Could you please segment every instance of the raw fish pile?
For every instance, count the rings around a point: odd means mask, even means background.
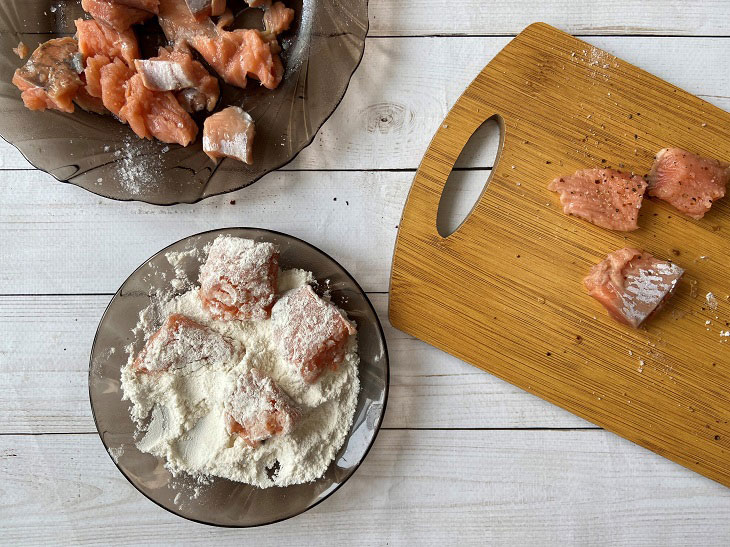
[[[111,115],[129,126],[139,137],[187,146],[196,141],[199,129],[190,114],[215,111],[220,96],[219,78],[231,85],[244,88],[251,77],[269,89],[276,89],[284,74],[278,35],[290,29],[295,13],[280,1],[264,0],[247,0],[248,6],[263,8],[264,29],[225,29],[233,23],[233,16],[225,0],[81,0],[82,6],[93,18],[76,20],[76,37],[54,39],[38,46],[24,66],[15,71],[13,82],[20,90],[25,106],[32,110],[54,109],[72,114],[77,107],[101,115]],[[238,107],[227,107],[204,121],[203,149],[214,162],[223,157],[230,157],[251,164],[253,159],[254,122],[250,115]],[[133,26],[156,17],[170,45],[162,47],[154,57],[143,60]],[[195,58],[196,53],[206,62],[207,66]]]
[[[573,174],[557,178],[549,184],[548,189],[559,193],[564,212],[586,220],[602,228],[620,231],[632,231],[638,229],[638,218],[645,192],[650,196],[664,200],[680,212],[696,220],[701,220],[715,201],[725,196],[727,184],[730,180],[730,164],[676,148],[664,148],[657,154],[651,170],[644,178],[609,169],[582,169]],[[675,290],[684,270],[670,261],[663,261],[635,248],[624,248],[609,254],[602,262],[593,267],[584,281],[587,291],[602,304],[613,319],[636,328],[658,310]]]

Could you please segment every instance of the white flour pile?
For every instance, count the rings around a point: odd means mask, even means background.
[[[357,343],[355,334],[349,337],[345,360],[336,371],[325,372],[313,385],[304,383],[293,367],[282,358],[272,340],[271,321],[223,321],[211,319],[199,300],[197,286],[161,305],[162,318],[172,313],[180,313],[238,342],[245,350],[244,354],[227,362],[195,360],[196,347],[193,343],[190,354],[163,373],[147,374],[138,372],[132,365],[136,356],[131,355],[122,372],[122,387],[125,399],[131,402],[130,414],[139,427],[141,439],[137,445],[140,450],[165,459],[167,468],[176,476],[183,471],[199,480],[214,476],[251,484],[261,488],[289,485],[313,481],[323,475],[343,443],[352,425],[359,389]],[[224,405],[234,388],[239,377],[252,367],[269,376],[301,407],[303,418],[290,434],[270,438],[256,448],[249,446],[242,438],[228,433]],[[300,270],[281,271],[278,294],[312,281],[311,273]],[[149,319],[159,314],[151,307],[141,313],[136,332],[143,332],[146,339],[160,327]],[[174,266],[178,259],[192,257],[181,255],[167,257]]]

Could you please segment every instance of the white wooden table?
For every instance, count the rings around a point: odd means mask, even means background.
[[[725,0],[646,0],[521,2],[516,0],[370,0],[370,32],[363,61],[342,104],[311,145],[292,163],[247,189],[192,205],[164,208],[105,200],[36,172],[10,145],[0,144],[0,454],[0,544],[101,543],[119,545],[202,543],[415,545],[484,544],[727,545],[730,540],[730,490],[602,430],[389,327],[386,310],[390,258],[401,209],[414,172],[432,134],[462,90],[499,49],[526,25],[539,19],[573,33],[726,109],[730,109],[730,4]],[[249,530],[223,530],[190,523],[164,511],[136,492],[115,468],[95,432],[87,396],[88,356],[97,324],[112,293],[138,264],[170,242],[200,231],[241,224],[282,230],[310,241],[338,259],[369,292],[385,326],[391,357],[391,391],[384,427],[366,461],[347,485],[309,513],[273,526]],[[487,139],[461,162],[463,191],[486,180],[493,143]]]

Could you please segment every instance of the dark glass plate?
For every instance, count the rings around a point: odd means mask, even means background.
[[[216,526],[245,527],[262,525],[286,519],[308,510],[332,494],[354,473],[373,444],[384,415],[389,383],[389,362],[383,331],[373,307],[356,281],[332,258],[304,241],[282,233],[250,228],[233,228],[208,232],[186,238],[160,251],[138,268],[122,285],[111,301],[100,322],[91,354],[89,377],[90,400],[97,429],[102,441],[121,472],[140,492],[162,507],[184,518]],[[215,239],[220,233],[278,244],[281,250],[281,268],[303,268],[311,271],[319,281],[328,280],[332,298],[357,323],[360,364],[359,374],[361,387],[351,431],[324,476],[314,482],[286,487],[259,488],[218,478],[201,488],[188,476],[173,477],[165,468],[163,459],[138,451],[134,438],[135,426],[128,414],[129,403],[121,399],[120,370],[128,358],[123,348],[132,342],[137,352],[144,342],[134,338],[130,330],[137,324],[139,312],[150,304],[151,295],[158,289],[169,289],[169,281],[176,274],[164,255],[169,252],[199,249]],[[200,265],[194,259],[184,266],[189,280],[197,279]]]
[[[234,160],[224,160],[216,166],[202,151],[200,134],[197,142],[187,148],[139,139],[128,127],[111,118],[85,112],[78,107],[73,115],[55,111],[31,112],[24,107],[18,89],[11,84],[13,72],[23,63],[12,50],[21,39],[32,51],[41,43],[54,37],[74,35],[74,20],[82,16],[80,0],[1,0],[0,5],[0,136],[13,145],[36,167],[51,174],[60,181],[70,182],[102,196],[120,200],[137,200],[155,204],[191,203],[215,195],[240,189],[292,160],[312,139],[321,126],[337,107],[362,56],[368,27],[367,0],[286,0],[286,4],[296,10],[296,18],[291,30],[281,36],[286,74],[280,86],[272,92],[253,81],[243,90],[223,84],[219,108],[236,104],[248,111],[256,121],[257,134],[254,149],[254,164],[250,166]],[[151,22],[137,31],[143,53],[150,55],[165,41],[156,22]],[[261,28],[262,9],[246,8],[243,0],[229,0],[240,26]]]

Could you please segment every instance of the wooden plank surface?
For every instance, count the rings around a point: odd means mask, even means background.
[[[541,21],[559,26],[570,34],[612,35],[619,34],[726,36],[730,34],[730,22],[727,17],[727,3],[723,0],[671,0],[663,1],[649,0],[619,0],[611,2],[575,2],[571,0],[551,0],[530,3],[528,9],[522,0],[500,0],[489,2],[481,0],[463,0],[459,2],[434,2],[430,0],[371,0],[369,4],[370,36],[411,36],[440,34],[455,35],[483,35],[516,34],[532,22]]]
[[[344,488],[307,514],[270,527],[238,531],[202,527],[166,513],[136,492],[115,468],[96,435],[0,436],[0,507],[4,543],[30,545],[66,544],[159,545],[240,543],[277,546],[290,544],[405,545],[554,545],[653,546],[680,545],[725,546],[730,535],[730,490],[725,488],[604,431],[387,431],[382,431],[366,461]]]
[[[423,38],[367,39],[365,55],[340,106],[317,135],[312,145],[304,150],[286,169],[416,169],[432,136],[457,98],[482,68],[511,38],[507,37],[423,37]],[[730,96],[724,75],[730,72],[730,59],[727,54],[727,40],[689,37],[609,37],[592,37],[587,40],[725,109],[730,109]],[[0,146],[0,168],[29,168],[28,164],[15,149],[3,142]],[[483,159],[493,151],[493,146],[484,155],[471,158],[464,166],[485,166]],[[458,66],[454,66],[454,59],[459,59]],[[418,59],[429,59],[427,64]]]
[[[0,369],[0,433],[80,433],[95,432],[88,399],[88,358],[98,323],[111,297],[107,295],[0,297],[0,329],[3,333],[2,356],[4,364]],[[552,427],[556,428],[593,427],[586,422],[521,390],[390,327],[387,317],[387,294],[371,294],[370,298],[384,326],[392,366],[390,395],[384,426],[391,428],[461,428],[480,427],[517,428]]]

